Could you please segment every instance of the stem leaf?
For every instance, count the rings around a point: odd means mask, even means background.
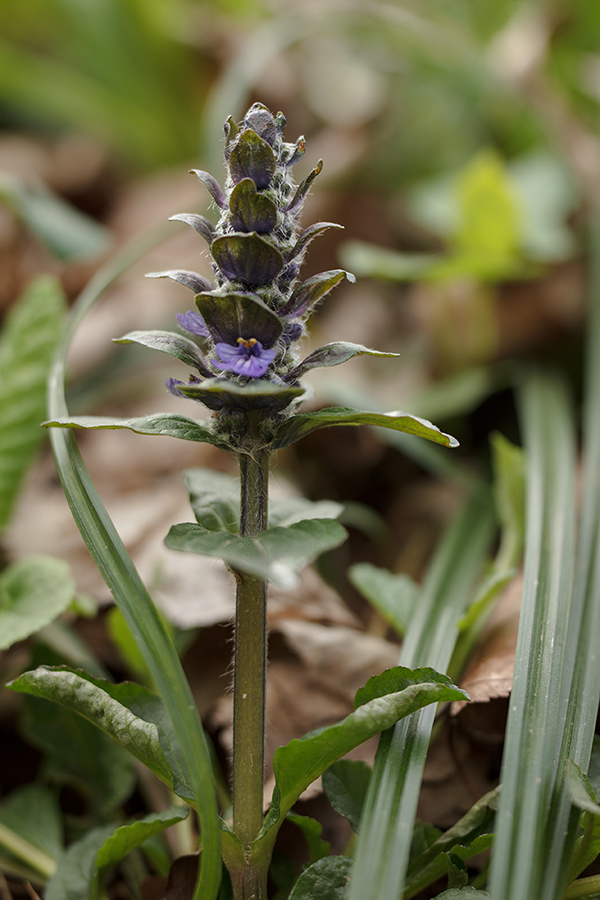
[[[186,440],[209,443],[224,450],[228,447],[220,436],[216,435],[210,427],[181,415],[164,413],[132,418],[119,418],[96,416],[66,417],[58,417],[44,423],[46,426],[75,429],[127,429],[139,434],[168,436]]]

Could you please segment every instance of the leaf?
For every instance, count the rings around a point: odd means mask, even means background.
[[[600,806],[595,802],[594,791],[587,777],[572,759],[567,759],[566,780],[568,790],[573,804],[579,808],[595,816],[600,816]]]
[[[125,750],[145,765],[176,793],[184,799],[192,799],[191,791],[183,779],[177,750],[168,717],[159,698],[142,686],[129,682],[116,684],[64,667],[42,667],[17,677],[9,686],[14,690],[57,703],[66,709],[75,712],[100,729]]]
[[[501,543],[496,562],[496,569],[507,569],[520,563],[523,548],[525,531],[525,517],[526,459],[523,449],[515,445],[499,432],[494,432],[490,438],[494,471],[494,500],[499,520],[502,528]]]
[[[200,384],[193,383],[177,386],[179,392],[186,397],[202,402],[211,410],[219,411],[225,408],[246,410],[261,409],[268,409],[274,412],[283,410],[306,392],[303,387],[279,385],[264,379],[256,379],[245,385],[225,378],[211,380]],[[224,439],[218,439],[214,436],[209,442],[224,447]]]
[[[348,574],[351,582],[369,602],[396,631],[402,637],[405,633],[418,597],[419,587],[410,576],[403,574],[394,574],[386,570],[367,563],[362,563],[350,567]]]
[[[54,278],[42,277],[30,283],[27,289],[5,318],[0,339],[0,420],[2,424],[0,431],[0,531],[7,523],[25,474],[44,438],[40,425],[46,413],[46,387],[51,357],[63,326],[66,304],[61,287]]]
[[[196,294],[205,291],[209,291],[213,290],[213,286],[211,282],[203,276],[193,271],[187,270],[166,270],[166,271],[146,273],[145,277],[150,278],[168,278],[186,287],[191,290]]]
[[[206,378],[213,374],[207,363],[207,359],[200,351],[194,341],[184,336],[166,331],[155,330],[153,331],[134,331],[114,340],[114,343],[122,344],[135,343],[161,351],[180,360],[186,365],[196,369]]]
[[[60,859],[55,873],[48,883],[44,896],[46,900],[93,900],[97,899],[91,893],[96,871],[96,861],[97,853],[114,831],[114,825],[104,825],[93,829],[82,838],[71,845]]]
[[[302,872],[287,900],[341,900],[345,900],[353,861],[350,857],[336,856],[330,856],[319,860]]]
[[[210,427],[183,416],[176,414],[165,413],[133,418],[118,418],[94,416],[68,417],[58,418],[44,423],[45,426],[75,429],[127,429],[139,434],[168,436],[186,440],[209,443],[222,449],[227,449],[228,446],[221,437],[215,434]]]
[[[32,556],[23,559],[7,567],[0,575],[0,650],[6,649],[18,641],[25,639],[50,623],[70,606],[75,594],[75,583],[67,563],[51,557]]]
[[[324,222],[318,222],[309,226],[302,231],[296,243],[290,252],[286,257],[286,261],[290,261],[296,259],[304,253],[308,245],[318,236],[330,228],[340,229],[344,227],[336,223]]]
[[[215,342],[223,342],[234,345],[240,337],[246,339],[255,338],[261,342],[265,348],[269,348],[279,340],[283,330],[283,325],[280,319],[258,296],[239,293],[222,294],[214,293],[199,293],[196,298],[196,306],[202,315]]]
[[[316,167],[313,169],[301,183],[297,189],[294,196],[286,208],[286,211],[292,212],[299,208],[303,202],[306,195],[312,183],[322,170],[323,166],[323,161],[319,160]]]
[[[4,797],[0,805],[0,844],[27,864],[31,865],[47,877],[51,874],[54,868],[52,861],[57,861],[63,851],[64,841],[61,808],[55,794],[40,784],[30,784],[16,789]],[[19,847],[4,840],[6,828],[23,843],[23,853],[19,852]],[[32,853],[30,847],[37,851]]]
[[[27,184],[13,176],[3,174],[0,180],[0,202],[5,204],[37,239],[41,241],[52,254],[60,260],[73,261],[98,257],[106,252],[111,242],[110,230],[95,220],[85,215],[53,193],[43,183]]]
[[[371,768],[366,762],[359,760],[340,759],[331,766],[323,773],[322,780],[323,789],[330,803],[335,811],[347,819],[355,832],[359,832],[359,824],[366,793],[372,772]]]
[[[277,222],[277,208],[275,204],[269,197],[258,193],[255,182],[250,178],[244,178],[236,184],[231,194],[229,202],[233,228],[237,231],[246,233],[254,231],[259,234],[267,234],[273,231]]]
[[[351,273],[343,270],[331,270],[316,275],[299,284],[294,290],[290,299],[284,308],[280,312],[280,316],[299,316],[304,314],[344,279],[354,283],[355,277]]]
[[[189,225],[211,245],[215,235],[215,227],[208,219],[203,216],[196,214],[177,214],[169,217],[169,221],[180,221]]]
[[[229,168],[233,179],[236,183],[247,178],[252,179],[259,191],[269,187],[277,166],[275,154],[269,143],[250,128],[246,128],[240,135],[229,156]]]
[[[458,447],[458,441],[451,436],[443,433],[435,426],[426,420],[398,411],[383,413],[376,413],[343,407],[329,407],[316,412],[306,413],[293,416],[281,423],[274,433],[273,449],[280,449],[286,447],[316,430],[337,425],[355,426],[367,425],[387,428],[418,436],[449,447]]]
[[[222,272],[230,281],[238,282],[247,287],[258,287],[271,284],[283,268],[284,263],[283,256],[277,248],[255,232],[230,234],[218,237],[211,246],[211,252],[215,261]]]
[[[400,719],[432,703],[465,698],[465,692],[453,685],[448,678],[428,669],[413,671],[398,667],[388,681],[407,685],[400,690],[381,696],[376,693],[383,688],[383,682],[388,673],[369,680],[366,686],[358,691],[356,702],[361,704],[342,721],[291,741],[286,745],[277,749],[274,756],[274,772],[278,794],[278,810],[280,819],[291,808],[303,791],[331,765],[371,737],[389,728]],[[361,700],[373,693],[377,694],[373,699]],[[418,680],[422,671],[425,680]]]
[[[290,811],[287,815],[287,820],[291,822],[301,830],[308,846],[310,863],[313,863],[322,858],[328,856],[330,849],[330,843],[322,839],[323,827],[321,823],[312,817],[299,815]]]
[[[366,684],[356,692],[354,702],[355,710],[373,700],[402,691],[412,685],[417,685],[421,683],[430,683],[461,691],[462,699],[470,699],[464,690],[456,688],[448,676],[437,672],[429,667],[421,667],[414,670],[404,666],[395,666],[369,678]]]
[[[172,807],[157,813],[152,813],[142,818],[119,827],[105,841],[98,851],[96,859],[96,865],[99,870],[107,869],[115,866],[128,854],[149,839],[175,824],[184,820],[189,814],[189,807]]]
[[[215,178],[208,172],[201,170],[191,170],[205,186],[218,206],[222,209],[227,209],[227,201],[223,190]]]
[[[291,587],[297,584],[299,572],[324,552],[340,545],[347,538],[347,531],[332,519],[310,519],[293,524],[286,528],[273,527],[252,538],[226,532],[212,532],[194,523],[185,523],[173,526],[164,542],[169,549],[196,553],[221,559],[235,570],[252,574],[286,587]]]
[[[307,371],[313,368],[334,366],[338,365],[359,355],[365,355],[383,357],[399,357],[398,353],[375,351],[358,344],[344,342],[335,342],[320,347],[303,360],[298,366],[285,376],[287,381],[299,378]]]
[[[454,888],[443,892],[443,893],[436,896],[435,900],[490,900],[491,896],[487,891],[479,890],[469,886],[463,888],[457,889]]]

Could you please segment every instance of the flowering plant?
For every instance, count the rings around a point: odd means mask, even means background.
[[[268,523],[269,464],[273,453],[315,430],[336,425],[374,425],[414,434],[447,446],[457,442],[426,421],[402,412],[377,413],[342,407],[299,411],[307,392],[300,380],[312,367],[337,365],[358,355],[395,356],[346,342],[329,343],[301,359],[299,348],[311,310],[340,282],[354,278],[339,268],[299,281],[300,267],[310,241],[334,224],[323,221],[300,230],[299,219],[304,199],[322,167],[321,162],[297,185],[291,171],[306,149],[302,137],[294,145],[283,141],[284,117],[254,103],[240,124],[227,120],[225,155],[227,173],[224,189],[208,172],[195,171],[221,213],[216,225],[195,212],[172,217],[191,226],[208,243],[213,262],[213,283],[193,271],[173,270],[152,275],[171,278],[194,291],[196,308],[177,316],[183,333],[160,331],[131,332],[118,340],[162,350],[194,370],[187,382],[171,377],[166,386],[174,395],[201,403],[213,413],[201,422],[175,413],[132,418],[67,417],[56,403],[50,425],[66,428],[125,428],[140,433],[169,435],[192,441],[204,441],[236,453],[240,471],[239,508],[194,472],[187,474],[195,522],[173,525],[165,541],[170,549],[219,557],[232,569],[236,583],[233,716],[232,815],[219,820],[208,745],[172,642],[85,476],[75,448],[55,432],[53,442],[68,499],[90,549],[136,639],[156,685],[159,697],[138,686],[116,686],[74,670],[41,668],[20,678],[12,687],[66,704],[100,726],[147,766],[198,814],[202,843],[201,864],[193,898],[216,898],[224,862],[236,900],[266,898],[270,859],[279,828],[305,788],[354,747],[426,704],[464,698],[464,693],[433,669],[398,667],[370,680],[356,696],[356,709],[346,719],[278,749],[273,762],[276,784],[267,816],[263,818],[264,717],[267,648],[266,603],[268,580],[289,587],[303,567],[345,540],[346,533],[331,510],[324,517],[322,506],[306,504],[304,518],[289,525]],[[118,856],[114,840],[106,853],[104,831],[91,870],[95,886],[103,870],[101,860]],[[122,846],[140,844],[149,831],[134,822]],[[151,822],[154,832],[177,819],[181,812]],[[89,520],[80,512],[89,507]]]

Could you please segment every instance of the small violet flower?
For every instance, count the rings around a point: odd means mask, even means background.
[[[201,314],[195,311],[190,310],[183,314],[177,314],[177,319],[180,326],[189,333],[200,336],[209,337],[210,333]]]
[[[273,349],[265,350],[261,342],[254,338],[246,340],[240,337],[237,341],[237,347],[220,341],[215,347],[219,360],[210,360],[216,368],[233,372],[239,375],[254,378],[262,377],[275,358],[277,352]]]

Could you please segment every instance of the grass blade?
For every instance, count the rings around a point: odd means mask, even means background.
[[[73,515],[87,546],[136,640],[166,708],[169,712],[196,799],[196,806],[200,821],[203,845],[202,861],[195,897],[210,900],[216,897],[221,878],[221,863],[217,808],[210,757],[205,735],[187,682],[171,639],[159,615],[94,487],[70,430],[51,429],[51,438],[60,478]],[[98,273],[78,299],[52,367],[48,395],[48,414],[50,419],[68,415],[64,392],[65,358],[71,338],[79,322],[90,307],[115,278],[148,249],[161,240],[164,232],[162,228],[144,237],[125,249],[113,262]]]

